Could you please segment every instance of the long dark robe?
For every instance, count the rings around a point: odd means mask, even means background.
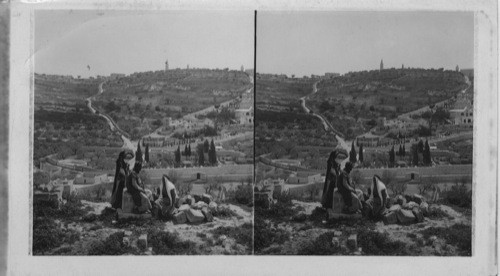
[[[141,187],[139,178],[136,172],[131,172],[127,178],[126,185],[128,194],[129,193],[130,193],[134,202],[135,206],[140,207],[141,207],[142,204],[141,199],[141,191],[135,187],[132,183],[136,183],[139,187],[140,185]]]
[[[340,173],[340,174],[337,187],[338,188],[338,192],[342,195],[344,202],[347,207],[351,207],[352,205],[352,199],[351,192],[352,194],[354,189],[351,185],[348,173],[344,171]]]
[[[331,172],[333,167],[332,163],[328,162],[327,169],[325,177],[325,181],[323,190],[322,199],[321,203],[323,208],[328,209],[328,208],[332,208],[333,204],[333,196],[334,190],[336,186],[337,175]]]
[[[123,190],[125,186],[125,182],[127,178],[128,173],[128,169],[124,160],[121,153],[116,162],[116,167],[114,180],[112,193],[111,202],[110,202],[113,208],[118,209],[118,208],[122,208],[122,200]]]

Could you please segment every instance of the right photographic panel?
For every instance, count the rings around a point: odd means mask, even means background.
[[[259,11],[257,15],[257,34],[255,93],[255,181],[254,253],[258,255],[337,255],[472,256],[473,200],[474,58],[474,12],[327,12],[319,11],[297,12]]]

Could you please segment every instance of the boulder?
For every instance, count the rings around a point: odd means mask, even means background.
[[[385,225],[394,224],[396,224],[398,222],[397,218],[397,214],[396,214],[399,210],[397,211],[389,212],[384,215],[382,219]]]
[[[207,204],[209,204],[213,199],[214,198],[210,195],[208,194],[204,194],[203,193],[202,198],[201,200],[203,201]]]
[[[130,238],[128,237],[123,237],[122,242],[124,245],[125,246],[127,247],[131,245],[130,240]]]
[[[398,210],[402,208],[401,207],[399,204],[398,204],[391,206],[388,210],[389,212],[393,212]]]
[[[212,201],[208,206],[209,210],[212,212],[216,211],[218,206],[216,205],[218,204]]]
[[[408,202],[413,201],[413,196],[406,194],[405,193],[404,197],[407,203]]]
[[[190,195],[187,195],[186,200],[186,202],[185,203],[189,205],[192,205],[194,202],[195,204],[195,202],[194,198]]]
[[[191,206],[186,204],[181,205],[178,209],[180,212],[184,212],[190,210],[191,208]]]
[[[132,213],[132,211],[135,205],[134,204],[132,197],[130,193],[128,193],[126,189],[124,189],[122,197],[122,209],[123,213]]]
[[[338,237],[333,237],[332,240],[332,246],[335,248],[339,248],[340,246],[340,241]]]
[[[188,204],[186,201],[187,201],[187,196],[182,196],[184,197],[180,197],[178,203],[179,205]]]
[[[202,200],[202,196],[198,195],[193,195],[193,197],[196,203]]]
[[[347,240],[347,247],[352,250],[357,250],[358,246],[357,245],[357,234],[353,234],[349,236]]]
[[[404,206],[405,205],[407,201],[406,202],[406,198],[401,195],[398,195],[396,198],[396,203],[400,205],[400,206]]]
[[[208,207],[203,207],[201,210],[201,211],[205,217],[205,219],[207,222],[211,222],[213,221],[213,217],[211,213],[208,209]]]
[[[177,212],[173,214],[172,219],[175,224],[179,224],[186,223],[187,221],[187,217],[185,213],[186,212]]]
[[[187,220],[191,223],[200,223],[204,221],[205,219],[205,217],[202,212],[198,210],[191,209],[183,212],[186,214]]]
[[[411,201],[407,203],[402,207],[405,209],[411,210],[416,207],[419,207],[419,204],[415,203],[417,202]]]
[[[425,201],[425,199],[422,195],[416,194],[414,194],[413,197],[413,201],[420,205],[421,203]]]
[[[148,246],[147,245],[147,234],[142,234],[139,238],[137,242],[137,244],[138,248],[142,250],[146,250]]]
[[[334,236],[334,237],[338,237],[342,236],[342,231],[339,231],[335,230],[334,232],[333,230]]]
[[[200,210],[205,207],[208,207],[208,204],[203,201],[198,201],[200,202],[195,203],[193,207],[194,209],[198,209]]]
[[[133,232],[129,230],[125,230],[127,231],[124,231],[124,236],[127,237],[131,236]]]
[[[401,224],[406,225],[414,223],[416,220],[416,218],[414,214],[409,210],[401,209],[396,212],[395,212],[397,216],[397,221]]]

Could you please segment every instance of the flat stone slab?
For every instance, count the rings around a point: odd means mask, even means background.
[[[362,214],[356,213],[358,214],[350,214],[338,213],[334,213],[332,209],[327,209],[329,219],[360,219],[362,218]]]
[[[122,209],[117,209],[117,213],[118,219],[126,219],[130,218],[141,219],[150,219],[152,218],[152,214],[150,213],[140,214],[128,213],[124,213]]]

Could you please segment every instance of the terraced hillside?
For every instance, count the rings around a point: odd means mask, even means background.
[[[322,114],[340,131],[349,136],[354,136],[364,132],[371,126],[364,124],[373,118],[384,117],[391,119],[408,112],[452,98],[460,91],[467,87],[466,80],[462,73],[453,71],[416,69],[390,69],[379,71],[369,71],[353,72],[337,78],[323,80],[317,84],[318,92],[308,98],[308,104],[314,112]]]
[[[103,86],[104,92],[98,95],[94,102],[96,107],[112,117],[123,130],[129,133],[134,137],[144,135],[161,126],[166,124],[165,117],[179,118],[185,115],[238,97],[251,86],[249,77],[246,73],[237,71],[200,69],[178,70],[161,71],[138,73],[108,81]]]

